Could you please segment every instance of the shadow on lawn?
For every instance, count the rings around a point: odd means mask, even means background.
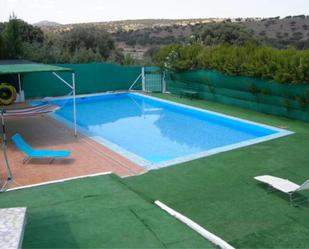
[[[29,214],[29,215],[25,229],[25,233],[23,243],[23,248],[78,248],[79,246],[71,230],[69,223],[66,219],[64,215],[57,214],[57,212],[50,211],[45,213]]]
[[[289,195],[274,189],[272,189],[266,186],[265,188],[265,184],[258,184],[259,188],[263,189],[267,195],[273,195],[273,199],[274,198],[278,197],[284,200],[292,207],[304,207],[309,208],[309,197],[308,195],[309,191],[304,191],[301,193],[297,193],[293,194],[293,198],[292,201],[290,200]]]

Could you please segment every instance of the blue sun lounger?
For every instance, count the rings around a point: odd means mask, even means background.
[[[70,155],[70,151],[62,151],[42,150],[38,150],[34,149],[24,141],[20,134],[17,133],[11,137],[12,140],[18,149],[22,151],[26,156],[26,157],[23,162],[24,164],[29,162],[32,158],[49,158],[51,159],[50,163],[52,163],[55,158],[58,158],[67,157]]]

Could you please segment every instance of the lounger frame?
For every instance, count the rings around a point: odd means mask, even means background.
[[[303,197],[298,197],[294,198],[292,197],[296,194],[300,194],[301,193],[297,191],[286,193],[281,191],[275,188],[268,184],[267,185],[268,190],[267,193],[278,192],[286,194],[289,196],[289,201],[291,206],[299,206],[297,205],[309,202],[309,198]],[[298,202],[300,201],[297,200],[304,200],[302,201]]]
[[[265,182],[260,180],[255,177],[256,180],[263,184],[266,184],[267,186],[267,193],[276,192],[278,192],[277,191],[288,195],[289,197],[290,205],[293,206],[297,206],[301,204],[309,202],[309,198],[306,197],[301,194],[300,192],[304,190],[308,190],[308,181],[307,181],[303,184],[298,187],[300,188],[298,188],[293,191],[288,192],[280,190],[280,188],[275,188],[277,187],[272,186],[270,182]],[[294,198],[294,196],[297,194],[302,195],[302,196]],[[302,201],[299,201],[300,200]]]
[[[38,150],[34,149],[24,140],[20,134],[16,133],[16,134],[12,136],[12,140],[17,148],[25,155],[25,157],[22,163],[24,164],[28,164],[33,158],[50,159],[48,164],[52,164],[56,158],[64,158],[70,155],[70,151],[66,151],[62,150],[60,151],[42,150]]]

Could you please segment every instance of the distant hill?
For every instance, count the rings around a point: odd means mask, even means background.
[[[76,27],[82,26],[87,27],[95,27],[99,29],[103,29],[111,33],[114,33],[120,31],[126,31],[139,30],[147,28],[164,27],[176,25],[179,26],[184,26],[200,24],[205,23],[216,22],[220,22],[224,20],[223,18],[208,18],[204,19],[149,19],[127,20],[116,21],[102,22],[82,23],[72,24],[61,24],[54,22],[46,21],[42,21],[33,25],[41,27],[44,31],[49,32],[57,32],[66,31]]]
[[[35,23],[32,25],[43,28],[46,27],[57,27],[62,26],[62,24],[55,22],[53,22],[45,20],[43,21],[41,21],[37,23]]]
[[[247,29],[252,30],[255,37],[260,40],[270,44],[277,47],[283,47],[291,45],[300,48],[309,48],[309,16],[299,15],[301,16],[295,16],[293,17],[289,16],[281,19],[277,18],[273,18],[263,19],[259,22],[251,21],[246,21],[242,23]]]
[[[98,30],[103,30],[109,32],[112,36],[118,47],[122,49],[125,53],[130,54],[134,57],[140,59],[149,51],[166,44],[175,43],[182,43],[188,41],[194,32],[200,28],[211,23],[230,23],[242,26],[246,29],[251,32],[254,38],[264,44],[279,48],[284,48],[290,46],[294,46],[298,48],[309,48],[309,16],[301,15],[297,16],[290,16],[283,18],[278,17],[270,18],[216,18],[194,19],[156,19],[128,20],[105,22],[84,23],[76,24],[68,24],[62,25],[58,23],[46,21],[39,22],[35,25],[40,27],[44,32],[59,33],[66,32],[74,28],[81,27],[92,27]]]

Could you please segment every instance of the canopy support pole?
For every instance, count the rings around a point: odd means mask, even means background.
[[[19,73],[18,75],[18,79],[19,89],[19,93],[21,97],[21,90],[22,92],[21,85],[21,78]]]
[[[142,73],[141,71],[142,77],[142,91],[145,92],[146,92],[146,84],[145,73],[145,69],[146,68],[142,67]]]
[[[19,93],[19,97],[18,101],[21,102],[25,102],[24,94],[22,90],[21,80],[21,76],[22,75],[18,74],[18,81]]]
[[[4,156],[6,170],[7,178],[6,182],[4,183],[0,191],[1,192],[3,192],[7,184],[13,180],[13,179],[10,167],[7,156],[7,144],[6,133],[4,117],[4,110],[1,111],[1,115],[2,133],[2,146],[3,158]]]
[[[73,112],[74,128],[74,136],[77,137],[77,130],[76,113],[76,97],[75,80],[75,73],[72,73],[72,85],[66,81],[60,76],[57,73],[53,72],[51,73],[55,76],[66,85],[72,90],[73,94]]]
[[[76,96],[75,81],[75,73],[72,73],[72,82],[73,86],[72,84],[73,90],[73,112],[74,128],[74,133],[75,137],[77,136],[77,132],[76,117]]]
[[[167,90],[166,85],[166,76],[165,71],[163,71],[162,82],[162,93],[166,93]]]

